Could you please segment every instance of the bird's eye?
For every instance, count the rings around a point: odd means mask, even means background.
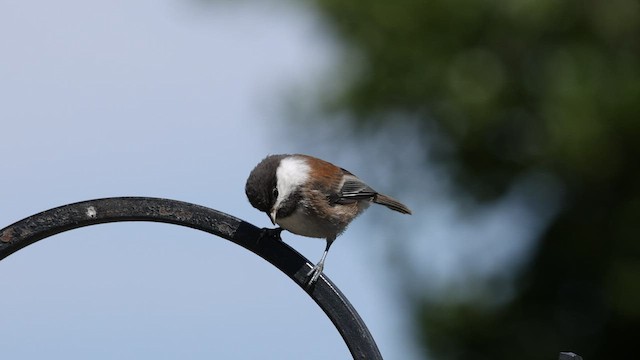
[[[278,189],[274,187],[272,191],[272,196],[273,194],[274,199],[277,199],[279,192],[278,194]]]

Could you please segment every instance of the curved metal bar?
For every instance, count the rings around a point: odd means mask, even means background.
[[[168,223],[192,228],[210,233],[231,241],[253,252],[277,267],[309,294],[331,320],[343,338],[354,359],[383,359],[374,340],[362,319],[339,289],[323,274],[311,289],[305,289],[307,274],[313,264],[292,248],[274,237],[262,236],[262,230],[251,224],[229,215],[206,207],[174,200],[142,197],[117,197],[92,200],[70,204],[55,208],[33,215],[0,230],[0,260],[21,249],[40,240],[62,232],[86,226],[112,222],[135,221],[144,221]]]

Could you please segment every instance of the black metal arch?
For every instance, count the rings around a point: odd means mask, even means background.
[[[305,289],[306,275],[313,265],[303,256],[283,242],[271,237],[260,238],[261,230],[253,225],[227,214],[205,207],[175,200],[141,197],[115,197],[74,203],[51,209],[31,216],[0,230],[0,260],[21,249],[40,240],[62,232],[86,226],[112,222],[135,221],[144,221],[168,223],[192,228],[210,233],[231,241],[253,252],[277,267],[308,293],[332,321],[343,338],[354,359],[383,359],[374,340],[362,319],[339,289],[323,274],[311,290]]]

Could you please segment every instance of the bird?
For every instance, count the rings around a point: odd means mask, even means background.
[[[309,279],[307,287],[313,286],[323,271],[327,255],[331,246],[338,236],[344,232],[348,225],[372,203],[383,205],[392,210],[405,214],[413,214],[408,207],[391,197],[376,191],[352,173],[331,163],[312,156],[300,154],[269,155],[256,165],[248,177],[245,188],[246,196],[253,207],[267,214],[272,224],[280,227],[275,229],[264,229],[277,232],[278,239],[282,230],[306,237],[326,239],[326,246],[321,258],[306,275]]]

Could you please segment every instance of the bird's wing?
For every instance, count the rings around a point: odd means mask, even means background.
[[[340,204],[347,204],[352,203],[356,201],[363,200],[369,200],[374,198],[378,193],[365,183],[358,178],[353,175],[349,174],[344,174],[344,182],[338,194],[337,200],[334,202]]]

